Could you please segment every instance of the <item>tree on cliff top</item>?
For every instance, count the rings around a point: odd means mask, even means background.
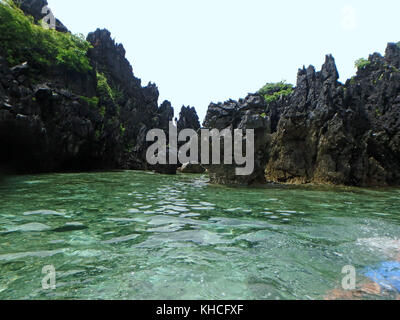
[[[284,81],[280,81],[282,82],[274,83],[268,83],[258,91],[259,94],[263,96],[266,102],[269,103],[276,101],[282,96],[287,96],[293,92],[293,85],[289,84],[288,84]]]
[[[46,70],[46,68],[57,66],[70,71],[85,73],[92,70],[87,55],[90,45],[82,36],[73,35],[69,33],[62,33],[55,30],[45,29],[39,24],[35,23],[33,17],[25,15],[13,1],[9,0],[0,2],[0,50],[5,56],[10,65],[14,65],[27,62],[34,68],[40,70]]]

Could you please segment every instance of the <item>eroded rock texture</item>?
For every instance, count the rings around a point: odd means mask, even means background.
[[[400,185],[400,45],[389,44],[384,57],[377,53],[370,56],[367,65],[359,69],[357,75],[343,84],[338,81],[339,76],[333,56],[328,55],[321,71],[317,72],[313,66],[298,70],[297,85],[291,95],[265,105],[255,96],[250,96],[252,100],[258,100],[256,104],[247,104],[247,116],[243,112],[242,102],[229,101],[224,104],[210,104],[205,125],[210,128],[221,128],[231,125],[235,127],[250,127],[238,124],[247,120],[250,114],[259,127],[255,141],[260,141],[256,153],[260,155],[257,167],[259,173],[265,162],[267,181],[283,183],[314,183],[368,186]],[[243,178],[231,175],[230,166],[221,166],[210,169],[212,180],[222,183],[243,182]],[[269,123],[264,125],[258,115],[266,114]]]
[[[183,106],[180,113],[179,118],[177,125],[178,131],[180,131],[184,129],[192,129],[196,131],[200,130],[200,123],[199,118],[196,111],[194,107],[190,107],[190,106],[187,107]]]
[[[210,104],[207,115],[203,126],[207,129],[217,129],[221,131],[228,128],[233,133],[234,128],[243,130],[250,129],[254,130],[255,137],[254,144],[255,151],[254,158],[254,170],[252,174],[239,176],[236,172],[236,168],[243,167],[233,160],[231,165],[225,165],[224,148],[223,139],[221,139],[221,165],[215,164],[205,165],[210,175],[211,182],[221,184],[234,184],[247,185],[257,183],[265,183],[265,167],[267,160],[267,152],[269,140],[269,136],[271,132],[271,121],[269,117],[264,114],[267,107],[265,102],[261,96],[257,95],[251,95],[238,101],[231,100],[224,103]],[[210,153],[210,164],[212,158]],[[242,150],[246,150],[244,146]]]
[[[146,87],[142,87],[140,79],[134,76],[132,67],[129,62],[125,57],[125,48],[120,44],[116,44],[108,30],[98,30],[88,35],[87,40],[94,46],[89,52],[89,56],[97,72],[106,76],[108,84],[113,91],[112,97],[97,92],[101,99],[100,104],[106,108],[106,113],[111,119],[118,119],[118,122],[114,121],[114,126],[119,127],[123,132],[123,137],[117,136],[113,139],[106,142],[108,146],[106,154],[110,154],[113,158],[116,154],[121,154],[121,158],[118,164],[120,166],[132,169],[147,169],[146,152],[149,144],[146,140],[146,135],[149,130],[153,128],[158,128],[168,132],[168,123],[173,119],[174,111],[169,101],[164,101],[160,107],[158,107],[158,101],[159,93],[156,84],[149,83]]]
[[[131,65],[125,57],[125,50],[123,46],[114,42],[109,31],[97,29],[86,38],[94,47],[88,51],[88,56],[92,69],[86,73],[74,72],[57,67],[51,68],[39,74],[27,63],[15,66],[9,65],[0,51],[0,146],[2,150],[0,166],[15,173],[55,171],[106,169],[154,169],[148,166],[146,159],[146,151],[151,142],[146,142],[146,136],[149,130],[155,128],[165,130],[168,135],[168,126],[174,115],[174,110],[168,100],[158,106],[159,91],[156,85],[151,83],[143,88],[140,80],[134,76]],[[37,20],[41,18],[41,7],[48,2],[39,0],[21,0],[21,8]],[[197,116],[195,110],[190,109],[188,120],[182,119],[183,123],[190,122]]]
[[[276,132],[272,136],[269,159],[266,173],[268,180],[279,182],[300,183],[314,182],[362,186],[371,185],[393,185],[400,184],[400,155],[399,151],[400,117],[400,73],[397,68],[400,63],[400,49],[395,44],[389,44],[385,57],[375,53],[369,57],[370,64],[359,70],[356,76],[343,85],[338,82],[338,74],[333,57],[328,56],[320,72],[315,72],[313,67],[299,70],[297,85],[292,95],[281,106],[282,112]]]

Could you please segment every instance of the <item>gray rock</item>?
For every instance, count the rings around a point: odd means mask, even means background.
[[[247,176],[238,176],[235,168],[242,167],[233,161],[233,165],[225,165],[223,142],[221,145],[221,164],[217,165],[213,164],[209,165],[204,165],[210,175],[211,183],[248,185],[256,183],[265,183],[265,168],[267,161],[267,152],[271,127],[271,121],[270,117],[264,117],[267,107],[266,103],[262,97],[258,95],[250,95],[243,99],[237,101],[230,100],[224,103],[214,104],[212,103],[209,107],[205,121],[203,126],[208,129],[217,129],[221,131],[229,127],[233,134],[234,129],[253,129],[255,134],[254,167],[254,172]]]
[[[201,165],[197,163],[187,163],[182,166],[182,167],[178,169],[179,171],[185,174],[202,174],[206,172],[206,169]]]
[[[385,58],[378,54],[371,55],[369,59],[371,63],[367,68],[358,71],[357,76],[343,85],[337,81],[338,73],[332,57],[328,55],[320,73],[313,68],[299,70],[297,86],[287,102],[280,105],[281,113],[276,132],[271,136],[272,140],[269,150],[269,158],[266,172],[268,181],[288,183],[315,183],[366,186],[400,184],[400,156],[396,134],[400,131],[400,108],[396,100],[400,92],[400,74],[396,66],[400,61],[400,50],[398,46],[389,43]]]

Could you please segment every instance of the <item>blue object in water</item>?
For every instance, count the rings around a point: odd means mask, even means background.
[[[382,287],[388,290],[392,291],[396,291],[400,293],[400,262],[385,262],[379,265],[378,269],[367,268],[364,275],[380,285]]]

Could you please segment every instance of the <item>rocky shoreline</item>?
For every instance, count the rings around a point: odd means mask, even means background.
[[[304,184],[308,183],[359,186],[400,186],[400,44],[388,43],[385,56],[375,53],[365,60],[355,76],[344,84],[338,82],[339,76],[333,56],[328,55],[321,71],[317,72],[313,66],[298,70],[297,85],[290,94],[282,95],[276,100],[266,104],[254,95],[249,95],[246,99],[238,101],[229,101],[223,104],[211,104],[204,125],[208,127],[223,127],[229,124],[239,128],[264,128],[256,136],[256,151],[257,159],[255,176],[262,178],[266,162],[265,178],[268,182],[295,184]],[[226,167],[221,166],[213,169],[214,180],[219,183],[231,183],[231,177],[227,174]],[[244,181],[236,180],[245,184],[254,182],[252,176]]]
[[[224,103],[210,104],[203,127],[210,129],[255,129],[255,170],[251,176],[239,177],[234,174],[235,165],[218,165],[206,166],[213,183],[246,185],[265,182],[296,184],[309,183],[360,186],[400,186],[400,44],[389,43],[384,57],[376,52],[360,64],[357,75],[343,84],[338,81],[339,75],[333,56],[329,55],[318,73],[313,66],[299,70],[295,87],[274,88],[253,94],[238,101],[230,100]],[[33,61],[21,61],[17,64],[11,64],[6,48],[0,46],[0,145],[3,156],[0,161],[0,169],[15,173],[31,173],[65,171],[109,170],[116,169],[153,170],[162,173],[175,174],[179,166],[148,166],[145,153],[150,144],[146,140],[147,131],[156,128],[167,131],[174,116],[174,109],[167,100],[158,105],[159,92],[155,84],[142,85],[140,80],[134,76],[132,67],[126,58],[124,47],[113,40],[109,31],[99,29],[87,35],[86,42],[90,45],[85,58],[88,62],[88,70],[71,70],[63,65],[40,69]],[[183,107],[177,120],[178,130],[189,129],[200,130],[200,123],[195,108]],[[20,0],[20,9],[38,23],[43,16],[40,9],[47,4],[47,0]],[[57,32],[69,34],[68,29],[57,19]],[[202,168],[197,167],[191,170],[202,172]]]

